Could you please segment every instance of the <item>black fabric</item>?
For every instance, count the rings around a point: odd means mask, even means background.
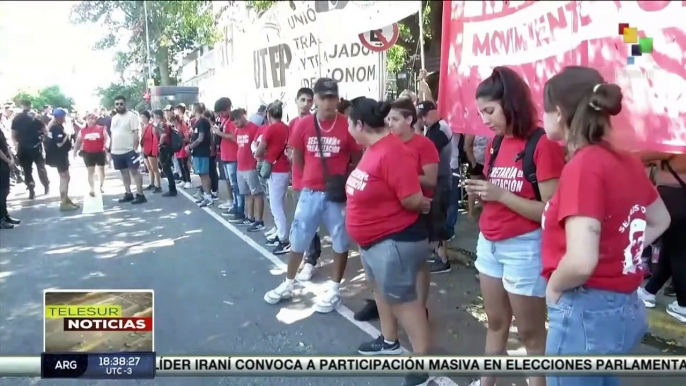
[[[7,198],[9,194],[10,190],[10,169],[8,164],[3,161],[0,161],[0,219],[3,219],[8,216],[7,202]]]
[[[42,129],[44,126],[41,121],[28,115],[27,111],[18,114],[12,122],[11,130],[18,133],[18,147],[30,149],[31,148],[40,147],[42,140]]]
[[[469,163],[468,174],[470,177],[474,177],[483,176],[484,169],[484,165],[482,164],[477,163],[474,167],[470,164]]]
[[[216,156],[213,156],[209,157],[209,173],[211,185],[211,192],[218,192],[219,179],[217,165],[217,161]]]
[[[650,279],[645,288],[649,293],[656,294],[666,283],[671,276],[675,290],[678,303],[681,307],[686,307],[686,238],[684,232],[686,228],[686,189],[678,187],[659,186],[658,191],[670,214],[671,220],[669,227],[660,238],[661,247],[659,260]]]
[[[377,244],[387,240],[391,240],[401,242],[416,242],[426,240],[429,235],[425,222],[425,218],[420,215],[416,221],[405,229],[390,235],[381,238],[369,244],[360,247],[361,249],[366,250]]]
[[[200,133],[203,133],[204,135],[202,142],[192,150],[192,156],[197,157],[210,157],[211,153],[211,146],[212,142],[211,133],[211,126],[209,121],[205,118],[201,118],[197,120],[194,126],[193,131],[191,142],[195,142],[199,137]]]
[[[190,176],[189,157],[185,157],[183,158],[178,158],[178,160],[180,171],[181,177],[183,182],[191,182]]]
[[[82,154],[85,166],[89,167],[102,166],[106,166],[106,156],[105,152],[94,152],[96,153],[83,152]]]
[[[62,146],[58,146],[67,138],[63,125],[55,125],[50,128],[50,133],[51,137],[47,143],[46,150],[46,163],[50,166],[57,167],[63,171],[66,163],[68,168],[68,156],[71,142],[68,138]]]
[[[9,149],[7,138],[6,138],[4,133],[1,129],[0,131],[0,152],[4,153],[6,155],[10,154]]]
[[[159,151],[160,156],[159,158],[163,173],[164,173],[168,183],[168,190],[172,193],[176,193],[177,191],[172,169],[173,158],[173,154],[168,146],[162,146]]]
[[[44,187],[49,187],[49,180],[47,175],[47,171],[45,167],[45,161],[42,149],[42,145],[38,147],[30,148],[20,148],[17,155],[24,174],[24,179],[27,187],[31,187],[36,186],[33,177],[33,166],[35,163],[38,175],[41,182]]]
[[[325,194],[328,201],[339,203],[346,202],[347,198],[345,190],[345,185],[348,177],[344,175],[332,175],[329,173],[325,157],[324,157],[321,134],[321,130],[318,119],[315,117],[314,122],[317,138],[318,148],[320,155],[325,183]]]

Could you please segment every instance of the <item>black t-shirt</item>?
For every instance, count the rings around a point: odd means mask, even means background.
[[[195,124],[193,129],[193,133],[191,142],[195,142],[198,138],[200,133],[204,133],[204,137],[201,143],[192,150],[192,156],[197,157],[210,157],[211,151],[211,142],[212,144],[211,135],[212,135],[210,122],[205,118],[199,118]]]
[[[5,153],[3,154],[8,155],[9,153],[8,143],[4,133],[1,129],[0,132],[0,152]]]
[[[41,144],[43,123],[41,121],[28,115],[26,112],[19,113],[12,122],[12,131],[16,131],[18,134],[18,144],[20,148],[33,148],[37,147]]]
[[[54,153],[55,154],[60,156],[67,155],[71,147],[69,140],[61,147],[56,145],[61,144],[67,134],[64,129],[63,125],[53,125],[50,129],[51,138],[49,142],[49,146]]]

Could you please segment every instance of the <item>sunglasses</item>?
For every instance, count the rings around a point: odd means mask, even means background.
[[[113,105],[118,106],[124,106],[124,103],[116,103]]]

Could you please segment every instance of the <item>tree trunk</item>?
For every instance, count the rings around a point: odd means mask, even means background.
[[[170,76],[170,67],[169,52],[168,47],[160,46],[158,50],[157,63],[160,75],[161,81],[161,86],[171,86],[172,84]]]

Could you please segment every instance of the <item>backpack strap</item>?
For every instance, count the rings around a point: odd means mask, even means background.
[[[492,171],[493,166],[497,157],[500,147],[504,137],[502,136],[495,136],[492,142],[490,149],[490,155],[486,177],[487,181],[489,179]]]
[[[537,169],[534,158],[536,148],[539,141],[545,133],[544,129],[538,128],[532,132],[527,140],[522,156],[523,168],[523,172],[525,179],[531,183],[535,192],[536,200],[541,201],[541,196],[536,175]]]

